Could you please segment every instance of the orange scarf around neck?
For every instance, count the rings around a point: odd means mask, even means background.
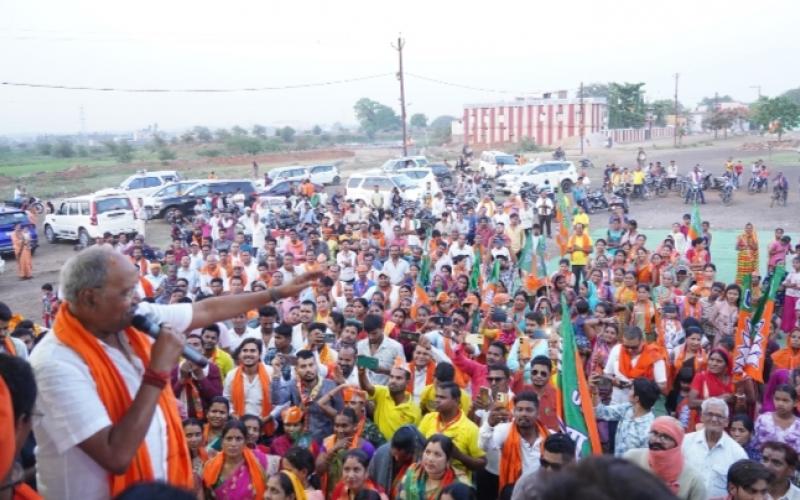
[[[619,360],[619,368],[621,373],[630,380],[634,380],[635,378],[644,377],[653,380],[654,374],[653,365],[658,361],[662,359],[662,352],[658,345],[652,344],[644,344],[643,349],[637,360],[636,366],[633,366],[632,359],[627,349],[621,346]]]
[[[251,483],[255,493],[254,498],[260,499],[264,497],[266,486],[261,466],[253,451],[246,447],[243,451],[243,456],[250,478]],[[209,489],[213,489],[218,481],[225,462],[225,453],[219,453],[212,459],[206,463],[203,473],[203,482],[205,487]]]
[[[780,368],[781,369],[793,370],[796,368],[800,367],[800,349],[793,349],[790,347],[785,347],[772,354],[773,365],[776,369]]]
[[[430,360],[426,367],[426,371],[425,386],[429,385],[433,383],[434,374],[435,368],[435,364]],[[407,391],[413,394],[414,390],[415,378],[416,364],[412,363],[409,369],[410,373],[410,377],[409,381],[407,385]]]
[[[240,365],[234,375],[231,387],[231,401],[234,415],[240,417],[246,414],[245,408],[244,371],[244,367]],[[270,378],[263,363],[258,362],[258,376],[262,392],[261,413],[259,416],[263,419],[270,415],[272,410],[270,386]]]
[[[522,472],[522,459],[521,444],[522,438],[517,429],[516,423],[511,422],[508,436],[503,446],[499,467],[499,491],[502,491],[505,486],[513,484],[518,480]],[[548,433],[547,429],[542,424],[537,421],[536,424],[542,448]]]
[[[106,409],[113,425],[120,422],[132,405],[132,399],[125,382],[113,362],[106,353],[98,339],[84,328],[67,307],[60,307],[52,330],[60,341],[79,355],[87,365],[97,388],[98,394]],[[193,485],[191,460],[172,388],[169,384],[162,391],[158,403],[164,418],[167,430],[167,482],[172,485],[186,489],[192,489]],[[153,469],[146,443],[142,442],[125,473],[118,475],[109,473],[110,496],[116,496],[133,483],[154,481]],[[129,326],[124,333],[134,354],[139,357],[144,366],[148,366],[150,362],[151,343],[144,334]]]

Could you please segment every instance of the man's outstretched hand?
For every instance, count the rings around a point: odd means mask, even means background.
[[[307,272],[297,277],[287,284],[277,288],[276,291],[283,297],[287,297],[294,296],[309,286],[313,282],[324,276],[324,272],[320,270]]]

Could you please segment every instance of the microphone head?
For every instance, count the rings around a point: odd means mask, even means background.
[[[131,323],[133,327],[145,333],[153,335],[157,334],[160,329],[157,325],[152,322],[149,317],[139,314],[135,314],[132,319]]]

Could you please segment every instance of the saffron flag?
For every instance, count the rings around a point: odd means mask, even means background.
[[[772,316],[774,312],[776,293],[782,282],[786,273],[783,265],[777,265],[768,285],[768,289],[764,293],[750,322],[749,332],[743,332],[750,335],[750,344],[747,356],[744,362],[744,373],[759,383],[764,383],[763,374],[767,345],[770,333]]]
[[[697,203],[698,202],[694,202],[691,214],[690,223],[688,230],[688,239],[691,241],[702,236],[702,221],[700,215],[699,207]]]
[[[734,379],[738,381],[743,379],[745,375],[745,361],[749,352],[750,344],[749,325],[753,310],[751,302],[752,294],[752,276],[749,272],[743,276],[742,283],[742,296],[740,302],[737,325],[735,332],[734,345],[734,365],[733,369]]]
[[[602,452],[592,401],[592,397],[575,341],[575,336],[570,319],[570,313],[564,293],[561,297],[562,319],[561,327],[562,349],[562,367],[559,375],[560,423],[563,432],[567,433],[576,443],[576,456],[581,457]]]
[[[569,210],[568,203],[562,191],[559,191],[557,201],[558,212],[557,213],[556,219],[559,224],[557,234],[555,239],[560,251],[560,255],[564,256],[568,247],[569,233],[572,223],[572,215]]]

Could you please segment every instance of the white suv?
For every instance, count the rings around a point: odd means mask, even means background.
[[[102,195],[94,194],[63,200],[54,213],[48,214],[44,221],[44,230],[45,236],[49,243],[55,243],[58,239],[71,240],[77,240],[84,246],[88,246],[92,239],[100,237],[107,232],[116,235],[123,233],[131,234],[137,232],[141,232],[142,227],[137,220],[130,197],[125,194],[114,194]]]
[[[481,154],[478,166],[479,171],[484,175],[490,177],[497,177],[503,169],[511,166],[513,167],[516,163],[516,158],[512,155],[499,151],[485,151]]]
[[[382,165],[381,170],[388,173],[396,172],[406,168],[412,168],[425,167],[430,163],[425,156],[416,155],[418,156],[410,156],[388,160]]]
[[[181,180],[179,173],[173,170],[168,171],[155,171],[151,172],[145,171],[140,171],[135,174],[130,176],[123,181],[118,188],[111,188],[100,190],[95,194],[105,194],[116,193],[123,191],[133,197],[141,197],[149,195],[160,189],[167,184]]]
[[[379,191],[383,196],[385,210],[391,208],[391,198],[393,189],[397,188],[403,199],[413,201],[418,200],[422,200],[423,190],[414,183],[411,178],[397,174],[391,174],[378,171],[360,173],[351,175],[347,182],[345,197],[347,200],[356,201],[360,199],[369,204],[376,185]]]
[[[549,181],[549,185],[554,188],[559,187],[565,192],[569,192],[577,180],[578,174],[575,165],[569,161],[549,161],[541,163],[533,163],[524,165],[510,173],[501,175],[497,180],[497,186],[503,193],[517,193],[524,183],[540,187],[544,184],[545,180]]]
[[[337,166],[328,164],[324,164],[322,165],[312,165],[308,167],[310,178],[312,183],[322,185],[338,185],[341,180],[340,172]]]

